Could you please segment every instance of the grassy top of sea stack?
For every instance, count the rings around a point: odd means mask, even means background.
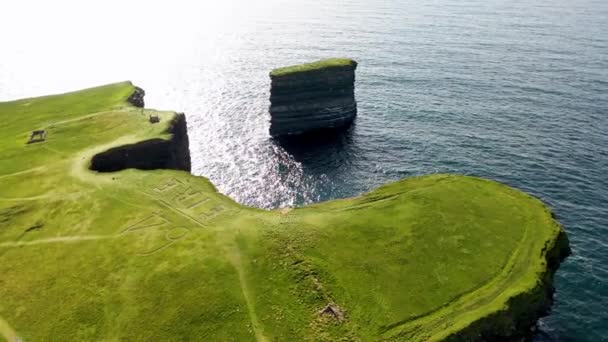
[[[218,192],[207,179],[176,170],[127,170],[102,174],[88,169],[93,156],[109,149],[155,138],[172,141],[168,128],[176,113],[137,109],[125,101],[134,90],[130,83],[120,83],[62,95],[0,103],[0,299],[0,335],[9,340],[204,340],[208,341],[385,340],[427,341],[450,338],[475,340],[484,337],[517,335],[527,328],[547,305],[553,272],[568,249],[567,238],[544,204],[529,195],[493,181],[457,175],[435,175],[408,179],[385,185],[365,195],[288,210],[265,211],[240,205]],[[46,130],[45,140],[26,144],[32,130]],[[160,116],[160,122],[152,125],[147,118],[151,114]]]
[[[275,69],[270,73],[270,77],[278,77],[301,73],[313,71],[317,71],[327,69],[343,67],[357,67],[357,62],[351,59],[343,58],[332,58],[330,59],[326,59],[310,63],[296,65]]]

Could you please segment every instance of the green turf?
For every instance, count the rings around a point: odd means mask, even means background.
[[[332,58],[309,63],[291,66],[275,69],[269,74],[273,77],[277,77],[300,73],[304,72],[320,70],[330,68],[339,67],[356,66],[357,63],[353,60],[344,58]]]
[[[124,102],[134,88],[127,82],[63,95],[0,103],[0,335],[10,340],[124,340],[280,341],[393,340],[440,340],[475,327],[476,322],[510,310],[526,310],[527,300],[535,300],[540,280],[548,274],[547,257],[562,240],[563,232],[541,201],[499,183],[471,177],[442,175],[412,178],[386,185],[360,197],[333,201],[290,210],[265,211],[242,206],[217,192],[207,179],[172,170],[129,170],[101,175],[87,169],[92,156],[113,147],[159,137],[168,140],[167,126],[174,113],[138,109]],[[25,145],[30,131],[43,128],[49,131],[45,142]],[[343,312],[344,320],[318,312],[330,303]],[[161,124],[148,123],[149,112],[161,116]]]

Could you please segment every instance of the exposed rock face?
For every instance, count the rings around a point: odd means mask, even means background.
[[[144,100],[145,92],[142,88],[136,87],[135,86],[135,90],[127,100],[130,103],[136,107],[140,108],[144,108],[145,105]]]
[[[181,113],[176,115],[171,124],[168,132],[172,134],[171,140],[153,139],[134,144],[117,147],[96,155],[93,157],[90,169],[101,172],[113,172],[129,168],[133,168],[145,170],[160,169],[174,169],[187,171],[191,171],[191,165],[186,121],[184,113]]]
[[[532,335],[540,318],[549,315],[555,290],[553,283],[554,275],[563,260],[571,254],[568,237],[562,229],[556,239],[548,243],[543,251],[547,265],[546,271],[538,275],[539,279],[535,288],[511,297],[504,309],[475,322],[456,333],[447,337],[445,341],[498,341],[502,342],[521,341],[527,341]]]
[[[270,134],[274,137],[282,137],[298,135],[323,130],[344,128],[351,124],[357,113],[357,107],[354,94],[355,71],[357,66],[357,62],[350,60],[342,60],[346,63],[313,68],[307,66],[314,65],[324,65],[324,61],[290,68],[299,68],[292,72],[276,73],[282,69],[277,69],[270,74],[271,80],[271,104],[270,109],[271,119]]]

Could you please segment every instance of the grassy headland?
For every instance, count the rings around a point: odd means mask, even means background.
[[[143,171],[134,169],[102,174],[88,169],[93,156],[113,148],[156,138],[171,140],[169,126],[176,113],[137,109],[126,102],[134,87],[128,82],[68,94],[0,103],[0,335],[10,340],[127,340],[279,341],[295,340],[407,340],[478,339],[489,334],[512,335],[545,307],[554,269],[567,250],[567,239],[547,208],[537,199],[499,183],[472,177],[444,175],[411,178],[384,186],[361,196],[287,210],[266,211],[245,207],[220,194],[207,179],[176,170]],[[42,129],[48,131],[45,142],[25,144],[31,131]],[[148,114],[159,115],[160,123],[150,124]]]

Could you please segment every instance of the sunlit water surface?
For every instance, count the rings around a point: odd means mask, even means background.
[[[220,190],[241,203],[266,208],[297,205],[358,194],[403,177],[440,172],[452,172],[481,176],[505,182],[538,196],[551,205],[569,233],[574,253],[557,273],[557,301],[552,315],[543,320],[537,340],[600,341],[608,336],[608,96],[608,3],[604,0],[499,1],[495,0],[435,1],[317,0],[201,1],[197,2],[109,1],[8,1],[2,5],[0,71],[0,100],[60,92],[128,79],[146,89],[148,107],[187,112],[194,174],[208,176]],[[275,67],[333,56],[348,56],[360,61],[356,93],[360,111],[354,128],[334,141],[298,149],[281,147],[269,140],[269,70]]]

